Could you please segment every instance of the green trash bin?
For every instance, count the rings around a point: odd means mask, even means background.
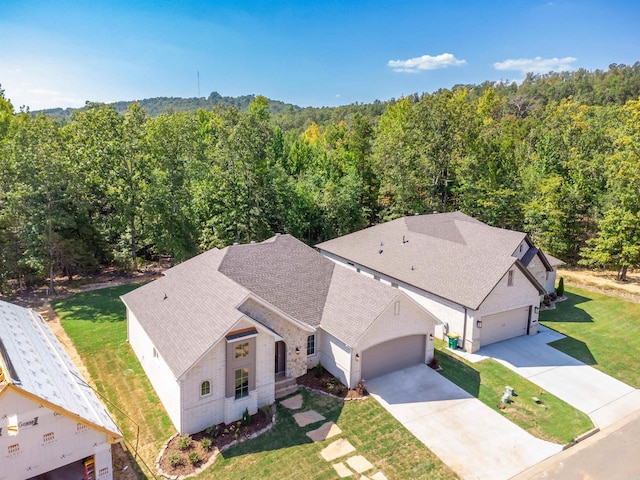
[[[449,333],[448,335],[447,333],[448,341],[448,346],[450,349],[454,349],[454,350],[458,348],[458,341],[459,335],[455,333]]]

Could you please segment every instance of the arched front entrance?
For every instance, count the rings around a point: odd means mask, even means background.
[[[275,345],[275,373],[276,375],[280,374],[284,374],[286,370],[286,345],[284,341],[277,341]]]

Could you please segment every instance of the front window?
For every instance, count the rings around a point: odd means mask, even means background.
[[[211,392],[211,384],[209,380],[202,382],[201,387],[201,393],[200,391],[201,396],[206,396],[210,394]]]
[[[236,359],[248,356],[249,354],[249,343],[240,343],[235,346],[235,357]]]
[[[307,355],[314,355],[315,353],[315,334],[314,334],[307,336]]]
[[[243,368],[235,371],[235,398],[238,399],[243,398],[249,395],[249,368]]]

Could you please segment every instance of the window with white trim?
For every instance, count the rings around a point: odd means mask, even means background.
[[[43,435],[43,442],[45,443],[52,442],[54,439],[54,433],[52,432],[50,432]]]
[[[249,395],[249,368],[242,368],[235,371],[235,399],[238,399],[246,397]]]
[[[207,381],[202,382],[200,395],[204,397],[205,396],[207,396],[211,394],[211,385],[210,381],[206,380]]]
[[[11,455],[16,454],[20,452],[20,449],[19,444],[8,445],[8,454]]]
[[[307,336],[307,356],[314,355],[315,353],[315,334],[314,334]]]

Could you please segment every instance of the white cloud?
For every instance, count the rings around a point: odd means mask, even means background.
[[[494,68],[498,70],[509,70],[518,71],[525,75],[530,72],[537,74],[543,74],[552,71],[565,71],[573,69],[572,63],[576,61],[577,59],[573,57],[555,58],[545,59],[540,57],[536,57],[532,59],[523,58],[519,59],[508,59],[501,62],[494,63]]]
[[[432,70],[444,68],[451,66],[461,66],[467,63],[462,59],[458,59],[452,54],[448,53],[444,53],[436,56],[425,55],[418,57],[405,60],[389,60],[387,65],[397,72],[410,73],[417,73],[426,70]]]

